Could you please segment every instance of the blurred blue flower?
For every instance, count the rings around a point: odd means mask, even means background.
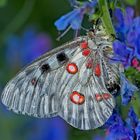
[[[23,66],[29,63],[38,57],[46,52],[51,49],[52,46],[50,37],[47,34],[43,33],[37,33],[34,28],[27,28],[24,33],[21,37],[16,35],[11,35],[7,38],[6,43],[6,55],[5,53],[7,64],[8,62],[8,67],[15,68],[19,66]]]
[[[132,8],[128,7],[125,11],[124,13],[119,9],[117,8],[114,13],[115,19],[114,26],[117,34],[117,38],[120,40],[115,40],[113,44],[114,52],[114,56],[112,59],[116,62],[122,63],[126,69],[128,66],[132,66],[131,64],[134,57],[138,57],[136,58],[140,59],[140,39],[139,41],[140,35],[140,17],[138,17],[134,18],[134,11]]]
[[[70,25],[72,29],[76,30],[79,29],[80,29],[83,18],[85,14],[89,14],[90,15],[94,13],[94,11],[93,6],[94,8],[97,3],[97,2],[98,1],[94,0],[90,2],[84,2],[81,7],[79,7],[75,8],[72,12],[70,12],[67,14],[63,16],[55,22],[55,26],[56,26],[58,30],[64,30]]]
[[[138,88],[127,80],[125,76],[122,74],[120,74],[121,89],[120,91],[121,93],[122,102],[125,106],[126,105],[130,102],[132,97],[134,94],[134,92],[138,90]]]
[[[140,130],[139,123],[140,123],[137,116],[134,111],[132,107],[129,110],[128,114],[128,118],[124,121],[122,119],[119,114],[115,114],[115,115],[113,114],[110,119],[107,122],[109,124],[111,125],[107,125],[107,131],[106,135],[105,140],[139,140],[140,136]],[[114,123],[112,120],[112,124],[109,122],[111,118],[112,119],[114,119]],[[115,119],[113,118],[117,118],[117,120]]]
[[[32,132],[30,132],[28,137],[27,140],[67,140],[68,138],[68,128],[65,122],[61,118],[55,117],[57,118],[48,119],[50,120],[45,119],[39,120],[34,123],[32,127]]]

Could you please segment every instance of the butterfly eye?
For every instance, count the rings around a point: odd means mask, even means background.
[[[62,53],[57,54],[56,59],[57,57],[58,62],[63,63],[67,61],[68,59],[68,58],[64,52],[60,52]]]

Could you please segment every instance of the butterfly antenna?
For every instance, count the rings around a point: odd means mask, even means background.
[[[80,32],[80,30],[76,30],[74,36],[74,38],[77,38],[79,36]]]
[[[81,29],[87,32],[90,30],[85,28],[86,27],[81,26]]]
[[[55,40],[60,41],[61,38],[64,37],[65,34],[68,33],[69,29],[70,31],[71,26],[69,26],[60,36]]]

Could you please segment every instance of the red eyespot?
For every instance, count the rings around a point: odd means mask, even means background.
[[[82,52],[82,55],[87,56],[91,53],[91,50],[87,48],[88,49],[84,49]]]
[[[85,96],[76,91],[73,91],[71,95],[70,96],[70,100],[74,103],[80,105],[84,103],[85,101]]]
[[[66,66],[66,70],[71,74],[76,74],[78,72],[78,68],[76,64],[74,63],[70,63]]]
[[[102,99],[102,95],[100,94],[95,94],[95,97],[96,101],[101,101]]]
[[[85,41],[83,41],[80,45],[81,48],[84,49],[88,48],[88,43]]]
[[[109,93],[104,93],[103,96],[104,99],[108,99],[112,97],[111,96]]]
[[[100,65],[98,63],[95,68],[95,72],[94,70],[96,76],[99,77],[100,77],[101,73]]]

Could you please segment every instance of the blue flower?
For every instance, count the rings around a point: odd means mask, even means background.
[[[114,13],[115,18],[116,22],[114,24],[117,35],[117,38],[120,40],[115,40],[113,44],[114,51],[114,55],[113,60],[116,62],[122,63],[126,69],[127,68],[130,66],[132,66],[131,63],[133,58],[135,57],[139,59],[140,59],[140,39],[139,41],[140,35],[140,17],[138,17],[134,18],[134,10],[132,8],[128,7],[128,9],[127,7],[124,13],[119,9],[116,9]],[[114,50],[119,50],[120,48],[120,51],[116,51]]]
[[[135,140],[133,139],[139,140],[140,136],[140,123],[137,116],[134,111],[132,107],[129,110],[128,114],[128,118],[125,120],[122,119],[118,113],[113,114],[107,122],[107,123],[111,125],[107,125],[107,127],[106,125],[107,131],[106,135],[105,140]],[[111,122],[110,124],[110,120],[111,118]],[[113,119],[114,121],[114,122],[112,121]]]
[[[138,117],[134,111],[133,107],[130,107],[128,114],[128,120],[129,118],[132,126],[136,126],[137,125],[139,121]]]
[[[105,140],[131,140],[133,135],[132,134],[130,130],[126,127],[124,122],[121,117],[117,112],[113,112],[112,116],[109,118],[105,125],[106,130],[107,128]]]
[[[133,138],[137,140],[140,140],[140,122],[138,118],[138,117],[134,111],[133,107],[130,107],[128,114],[128,118],[124,121],[126,122],[126,127],[128,127],[130,131],[131,129],[133,132]]]
[[[83,18],[85,14],[89,14],[89,15],[94,13],[94,11],[93,6],[94,8],[97,3],[97,1],[92,1],[90,2],[84,2],[82,6],[78,8],[76,8],[71,12],[63,16],[55,22],[55,26],[56,26],[58,30],[64,30],[69,26],[73,29],[75,30],[80,29]]]
[[[115,24],[115,28],[117,33],[119,36],[118,36],[120,40],[124,41],[126,38],[126,34],[127,34],[129,30],[131,25],[132,25],[134,13],[134,10],[132,8],[128,7],[129,8],[126,8],[124,15],[122,11],[120,10],[122,9],[117,8],[114,12],[115,20],[117,21],[113,24]]]
[[[123,74],[120,74],[121,89],[120,91],[121,93],[122,102],[125,106],[126,105],[130,102],[132,97],[134,93],[134,92],[138,90],[136,86],[130,83]]]
[[[117,40],[116,39],[113,43],[113,46],[114,56],[110,59],[116,62],[122,63],[124,67],[127,67],[131,65],[132,60],[134,56],[134,52],[133,49],[127,47],[125,43],[124,45],[124,43]]]
[[[34,28],[29,28],[25,30],[25,31],[21,37],[16,35],[11,35],[7,38],[6,43],[6,53],[5,53],[7,64],[8,62],[8,67],[14,68],[20,66],[18,67],[23,66],[29,63],[38,57],[46,52],[51,49],[52,45],[51,44],[51,40],[49,36],[47,34],[43,33],[37,33]]]
[[[30,140],[67,140],[68,136],[68,128],[65,122],[61,118],[57,117],[53,118],[49,120],[45,119],[39,120],[34,121],[34,124],[33,124],[29,134],[27,138],[25,139]]]
[[[111,124],[119,124],[117,123],[122,124],[123,124],[123,122],[121,118],[118,114],[116,110],[114,110],[112,115],[107,121],[104,125],[103,127],[105,128],[109,128],[109,127],[113,125]]]
[[[106,135],[106,140],[133,140],[133,137],[130,132],[129,129],[127,129],[124,125],[118,124],[114,124],[116,125],[113,125],[109,128],[108,133],[107,137]]]

